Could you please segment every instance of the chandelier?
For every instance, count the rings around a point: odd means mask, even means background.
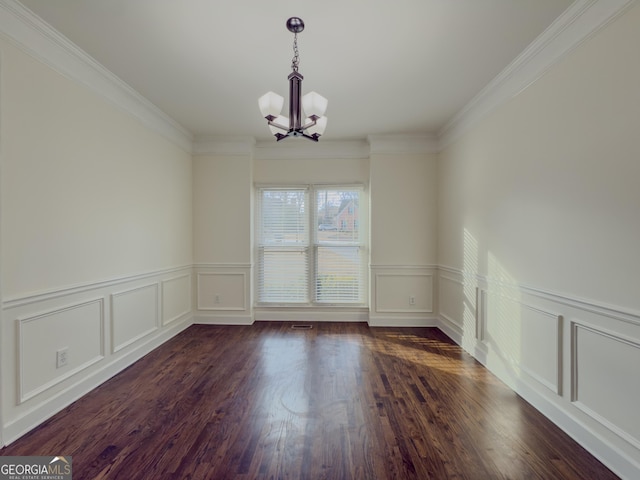
[[[271,91],[260,97],[258,101],[260,110],[267,122],[271,131],[278,141],[290,137],[303,137],[317,142],[319,138],[324,132],[327,122],[327,118],[324,114],[328,103],[327,99],[315,92],[310,92],[302,97],[301,88],[303,77],[298,71],[299,57],[297,42],[297,34],[304,30],[304,23],[298,16],[287,19],[286,25],[288,30],[294,33],[293,49],[294,53],[291,67],[292,71],[288,77],[289,81],[289,117],[280,115],[285,101],[283,97]]]

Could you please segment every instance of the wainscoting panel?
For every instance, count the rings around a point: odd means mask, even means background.
[[[251,300],[251,273],[252,269],[250,264],[201,264],[196,266],[195,276],[196,280],[196,308],[195,323],[223,324],[253,324]]]
[[[521,316],[522,346],[520,363],[522,370],[531,377],[557,395],[562,395],[562,316],[541,310],[528,304],[521,304]]]
[[[21,403],[101,360],[104,355],[104,298],[99,298],[28,317],[18,319],[18,358],[19,402]],[[66,352],[66,365],[57,365],[57,356],[59,351]]]
[[[572,390],[571,399],[574,405],[593,419],[639,449],[640,449],[640,417],[638,410],[640,403],[640,381],[638,381],[638,368],[640,364],[640,342],[601,328],[572,321]]]
[[[637,373],[640,362],[640,312],[519,284],[489,262],[489,270],[496,273],[493,277],[442,266],[438,267],[438,327],[502,380],[581,444],[622,478],[640,478],[640,417],[637,412],[640,401],[640,384]]]
[[[501,359],[506,370],[510,372],[512,378],[520,377],[521,363],[523,345],[527,340],[523,337],[521,313],[521,303],[501,294],[490,288],[487,294],[485,316],[482,323],[483,327],[483,343],[491,355],[496,355]]]
[[[158,305],[159,297],[159,283],[154,283],[111,294],[112,347],[112,353],[117,352],[155,331],[159,325]]]
[[[464,282],[459,278],[457,278],[451,274],[439,272],[438,287],[439,294],[438,299],[439,311],[439,315],[446,325],[448,331],[453,330],[452,337],[461,338],[463,333],[463,321],[465,308],[469,308],[469,300],[465,299],[464,290]],[[474,310],[476,305],[473,305]]]
[[[187,315],[191,312],[191,272],[183,275],[177,276],[161,281],[162,303],[162,325],[166,325],[179,319]]]
[[[429,326],[434,325],[435,315],[434,301],[435,295],[435,269],[431,266],[385,265],[371,265],[371,286],[369,324],[373,326]]]
[[[245,293],[247,282],[246,274],[243,272],[226,272],[216,273],[213,272],[209,273],[197,273],[197,306],[198,310],[246,311],[247,307]]]
[[[429,274],[402,274],[378,273],[375,278],[376,292],[376,312],[383,313],[433,313],[433,275]]]
[[[481,298],[486,298],[482,322],[481,335],[482,340],[490,349],[501,357],[518,372],[520,371],[528,375],[555,394],[561,394],[562,382],[561,360],[562,356],[562,343],[561,316],[543,310],[510,297],[489,293],[485,297],[481,289]]]
[[[3,408],[2,429],[2,442],[10,443],[48,418],[154,349],[193,323],[191,285],[192,265],[89,282],[3,300],[3,342],[0,350],[3,379],[1,391]],[[60,351],[66,352],[66,365],[56,361]]]

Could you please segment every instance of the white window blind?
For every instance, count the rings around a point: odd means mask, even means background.
[[[315,190],[314,220],[315,230],[314,240],[315,268],[315,301],[319,303],[340,304],[364,304],[365,266],[366,258],[363,237],[360,227],[360,208],[361,188],[348,188],[322,187]]]
[[[259,235],[258,301],[268,303],[309,303],[309,249],[308,194],[307,189],[260,189],[260,212]]]
[[[276,188],[258,188],[258,220],[257,224],[258,256],[257,301],[262,304],[362,305],[366,303],[366,232],[362,231],[361,225],[366,224],[360,216],[361,187],[315,186],[314,187]]]

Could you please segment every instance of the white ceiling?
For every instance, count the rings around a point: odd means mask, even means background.
[[[22,0],[22,3],[196,136],[251,136],[262,140],[271,136],[257,108],[257,98],[271,89],[287,98],[293,36],[284,26],[288,17],[300,16],[307,26],[299,36],[300,72],[304,75],[303,94],[313,89],[329,99],[329,123],[324,139],[356,139],[370,135],[412,133],[436,133],[564,11],[573,0],[325,0],[321,2],[298,0],[249,0],[239,1],[197,0]]]

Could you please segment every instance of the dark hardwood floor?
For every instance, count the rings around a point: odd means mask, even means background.
[[[311,330],[292,329],[291,323],[264,322],[248,326],[192,326],[2,451],[2,455],[72,455],[74,479],[445,479],[612,479],[616,476],[436,329],[370,329],[366,324],[314,323]]]

